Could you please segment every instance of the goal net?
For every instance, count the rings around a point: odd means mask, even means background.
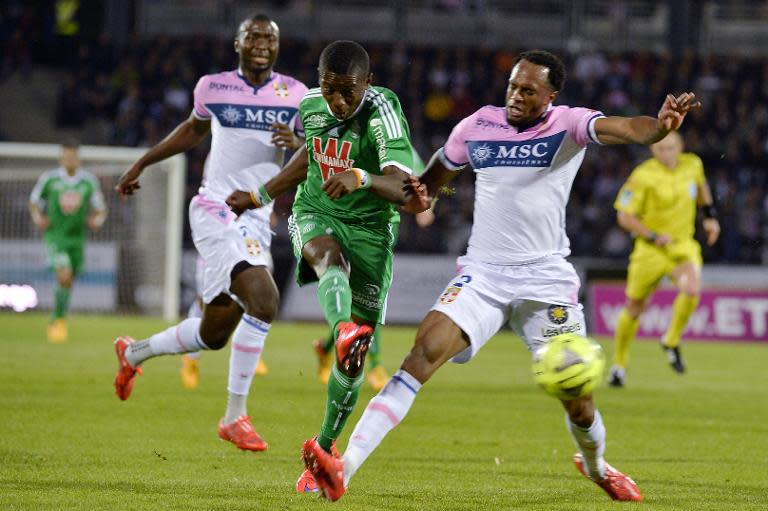
[[[80,146],[81,167],[97,176],[105,197],[108,210],[107,220],[99,231],[88,233],[83,271],[73,286],[71,305],[72,311],[135,313],[161,315],[168,321],[176,320],[179,312],[181,257],[186,163],[184,155],[178,155],[146,169],[141,179],[141,188],[136,195],[123,202],[114,191],[119,176],[144,153],[146,149],[100,146]],[[31,308],[48,309],[52,307],[55,278],[49,270],[41,234],[32,222],[28,209],[30,193],[40,175],[59,166],[61,147],[54,144],[0,143],[0,308],[12,308],[18,311]]]

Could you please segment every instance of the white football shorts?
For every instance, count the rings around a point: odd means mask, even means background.
[[[571,332],[586,336],[585,321],[582,306],[578,303],[579,279],[573,266],[561,256],[550,256],[528,264],[511,266],[495,265],[474,261],[465,256],[458,259],[458,275],[452,279],[431,309],[445,314],[468,335],[471,345],[451,360],[457,363],[464,363],[470,360],[505,323],[524,341],[531,352],[556,335]]]
[[[198,194],[190,201],[189,216],[193,241],[202,261],[202,279],[198,283],[198,292],[202,297],[204,303],[209,303],[220,294],[225,293],[232,296],[230,274],[235,265],[241,261],[245,261],[254,266],[266,266],[271,272],[272,264],[270,249],[272,233],[268,222],[246,212],[238,219],[224,202]]]

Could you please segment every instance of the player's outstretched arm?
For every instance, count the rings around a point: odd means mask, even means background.
[[[120,195],[131,195],[140,187],[139,178],[146,167],[175,155],[186,151],[198,145],[210,132],[210,120],[201,120],[191,114],[188,119],[179,124],[171,133],[160,142],[149,150],[129,169],[121,176],[115,189]]]
[[[235,191],[226,199],[226,203],[238,217],[246,210],[259,208],[271,202],[276,198],[306,180],[308,167],[308,155],[306,146],[301,146],[294,154],[289,161],[278,174],[265,184],[260,186],[258,190],[246,191],[239,190]]]
[[[599,141],[604,144],[628,144],[633,143],[647,145],[652,144],[662,139],[671,131],[679,129],[687,113],[701,107],[701,103],[696,99],[693,93],[688,92],[675,97],[671,95],[667,96],[656,118],[647,116],[625,117],[612,116],[597,119],[594,124],[595,133]]]

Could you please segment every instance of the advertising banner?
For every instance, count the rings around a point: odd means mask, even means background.
[[[690,319],[683,336],[687,340],[736,341],[757,341],[768,342],[768,289],[748,289],[706,288],[702,291],[700,303]],[[598,336],[613,336],[617,318],[625,302],[624,282],[602,282],[596,281],[589,285],[590,334]],[[671,318],[673,303],[677,293],[676,289],[670,287],[657,290],[640,319],[638,337],[662,338]]]

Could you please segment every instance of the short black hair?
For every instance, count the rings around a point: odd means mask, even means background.
[[[337,40],[325,47],[320,55],[319,64],[319,70],[331,72],[343,75],[355,74],[359,74],[367,76],[370,72],[370,63],[369,56],[365,49],[359,44],[353,41],[347,40]]]
[[[262,22],[271,23],[274,21],[270,17],[262,13],[258,13],[244,19],[239,23],[237,31],[238,36],[242,32],[245,24],[248,23]]]
[[[513,67],[523,60],[545,67],[549,70],[548,75],[548,80],[555,91],[561,91],[564,85],[566,74],[565,67],[561,59],[552,53],[542,50],[531,50],[520,53],[513,62]]]

